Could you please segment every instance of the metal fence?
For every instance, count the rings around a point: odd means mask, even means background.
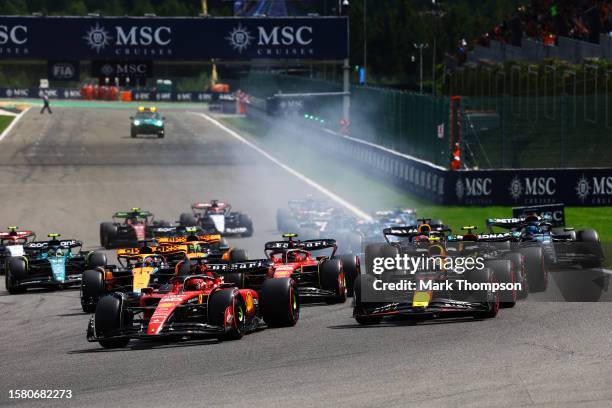
[[[464,122],[462,127],[466,150],[465,158],[471,167],[488,168],[598,167],[603,167],[612,165],[612,72],[592,64],[586,64],[578,68],[564,69],[551,65],[541,65],[513,66],[509,69],[497,70],[484,66],[464,69],[462,73],[453,77],[450,92],[465,95],[462,100]]]
[[[436,97],[389,89],[351,86],[350,135],[439,165],[447,166],[449,159],[448,141],[449,101],[448,97]],[[241,88],[257,98],[265,98],[277,93],[339,92],[342,84],[291,75],[260,73],[251,73],[241,84]],[[342,116],[342,102],[340,97],[331,98],[325,97],[318,100],[316,105],[307,114],[322,118],[325,126],[333,130],[339,130]],[[439,138],[438,129],[442,131]]]

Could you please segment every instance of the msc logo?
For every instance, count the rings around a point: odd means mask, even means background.
[[[10,27],[5,25],[0,25],[0,45],[4,45],[10,43],[16,45],[20,45],[24,44],[27,40],[27,27],[22,25],[18,25]]]
[[[575,188],[576,194],[583,203],[590,195],[597,196],[608,196],[612,195],[612,176],[592,177],[592,183],[585,175],[581,175],[583,176],[579,179]]]
[[[155,27],[147,26],[133,26],[129,27],[115,26],[115,37],[111,36],[109,32],[97,22],[96,25],[90,28],[84,37],[89,47],[98,53],[110,45],[114,38],[116,46],[132,46],[132,47],[153,45],[158,46],[167,46],[171,41],[171,28],[166,26]]]
[[[312,42],[312,35],[313,31],[312,27],[308,26],[295,27],[291,26],[275,26],[268,30],[262,26],[257,26],[257,46],[283,46],[287,47],[294,46],[309,46]],[[231,46],[237,51],[241,53],[251,46],[255,38],[249,30],[240,24],[231,30],[226,38]]]
[[[510,194],[514,200],[518,200],[523,194],[526,196],[553,196],[556,192],[556,179],[553,177],[524,177],[524,183],[516,176],[511,182],[509,188]]]
[[[231,30],[228,37],[226,37],[230,44],[234,49],[240,53],[248,48],[254,38],[248,30],[240,24],[232,30]]]
[[[490,178],[467,178],[463,179],[459,179],[456,184],[456,193],[458,198],[461,199],[465,196],[466,197],[482,197],[491,195],[492,191],[491,189],[492,179]]]
[[[290,46],[296,43],[303,46],[309,45],[312,41],[312,27],[307,26],[303,26],[296,29],[290,26],[279,27],[277,26],[273,28],[270,32],[266,32],[265,27],[258,27],[259,37],[258,45],[264,46],[265,45],[280,46],[278,45]]]

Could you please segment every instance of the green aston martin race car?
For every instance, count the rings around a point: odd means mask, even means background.
[[[131,116],[131,137],[134,138],[140,134],[149,134],[156,135],[160,138],[163,138],[165,134],[165,118],[160,115],[155,107],[146,107],[140,106],[135,116]]]

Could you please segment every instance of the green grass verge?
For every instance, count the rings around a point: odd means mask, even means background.
[[[248,119],[236,117],[225,117],[221,120],[298,171],[309,177],[366,211],[397,207],[416,208],[419,215],[443,219],[452,228],[456,230],[467,224],[484,227],[484,219],[491,217],[506,217],[511,215],[511,207],[502,206],[480,207],[435,205],[415,197],[401,189],[384,183],[379,179],[356,168],[349,167],[341,162],[336,162],[330,157],[321,155],[306,145],[296,145],[295,139]],[[594,228],[599,231],[602,241],[612,242],[612,207],[566,207],[566,224],[577,229],[586,228]]]
[[[4,115],[0,115],[0,134],[8,127],[13,120],[15,118],[12,116]]]

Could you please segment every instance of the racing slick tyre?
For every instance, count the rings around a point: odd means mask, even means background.
[[[12,257],[7,260],[5,274],[5,287],[9,294],[14,294],[23,293],[26,289],[18,287],[19,282],[27,278],[28,276],[28,272],[26,263],[24,259],[17,257]]]
[[[99,267],[105,267],[107,264],[107,258],[105,253],[96,251],[91,253],[90,253],[88,257],[87,262],[88,267],[94,268]]]
[[[157,134],[158,138],[164,138],[164,134],[165,135],[163,131]]]
[[[492,269],[497,282],[502,283],[513,284],[517,282],[517,279],[515,275],[515,270],[513,264],[510,260],[491,260],[486,263],[487,267]],[[518,298],[518,291],[513,289],[511,290],[500,290],[499,295],[501,308],[511,308],[515,306]]]
[[[486,304],[487,310],[474,313],[474,317],[479,319],[492,318],[496,317],[498,313],[500,305],[500,300],[498,292],[490,292],[487,290],[482,290],[475,293],[478,302],[482,302]],[[475,269],[470,271],[468,277],[470,283],[492,283],[496,282],[496,278],[492,269],[486,267],[482,269]]]
[[[273,278],[265,280],[260,291],[260,309],[262,317],[268,326],[273,327],[283,327],[294,326],[299,319],[300,310],[300,306],[297,286],[293,280],[289,278]]]
[[[326,297],[325,300],[327,304],[344,303],[347,298],[347,291],[345,274],[341,259],[335,258],[323,262],[320,267],[319,271],[320,275],[319,277],[321,286],[322,289],[334,293],[333,297]]]
[[[358,324],[363,325],[372,325],[379,324],[382,320],[382,316],[368,316],[363,314],[365,304],[362,299],[362,294],[361,287],[363,279],[370,281],[374,278],[368,275],[357,276],[354,286],[354,302],[353,315]]]
[[[527,298],[529,289],[528,282],[525,271],[525,262],[524,258],[522,254],[518,252],[508,252],[503,255],[503,259],[511,260],[512,264],[517,282],[521,283],[521,290],[519,290],[517,294],[519,299],[523,299]]]
[[[244,227],[246,228],[246,232],[242,233],[242,237],[250,237],[252,236],[254,232],[253,223],[252,218],[245,214],[240,214],[238,219],[240,227]]]
[[[131,138],[136,138],[137,136],[137,135],[136,131],[132,130],[130,134]]]
[[[444,225],[443,221],[440,219],[431,219],[430,224],[431,225]]]
[[[226,328],[225,333],[219,336],[219,340],[237,340],[242,338],[246,330],[246,307],[241,297],[238,292],[232,289],[220,290],[213,293],[209,299],[208,314],[208,319],[210,324]],[[228,323],[228,319],[230,315],[232,316]]]
[[[108,295],[100,299],[96,307],[94,317],[96,336],[100,345],[105,348],[119,348],[127,346],[130,340],[129,338],[103,338],[106,336],[112,336],[124,328],[128,316],[122,316],[122,301],[118,296]]]
[[[109,249],[113,247],[114,243],[117,233],[117,227],[114,223],[110,222],[105,222],[100,224],[100,243],[103,248]]]
[[[353,297],[354,285],[355,281],[361,273],[360,266],[360,261],[358,256],[351,254],[342,255],[336,256],[333,258],[340,259],[342,263],[342,267],[345,275],[347,295],[349,297]]]
[[[180,216],[179,222],[181,226],[187,226],[185,227],[195,226],[197,225],[197,221],[196,217],[192,214],[188,213],[182,213]]]
[[[283,232],[289,232],[285,230],[289,227],[289,221],[293,220],[292,219],[291,213],[288,209],[284,208],[281,208],[277,210],[276,218],[277,220],[277,227],[278,231]],[[295,231],[290,231],[293,232]]]
[[[237,272],[231,272],[229,273],[225,273],[223,274],[224,282],[226,283],[230,283],[234,284],[240,289],[244,289],[246,286],[246,275],[245,273]]]
[[[576,241],[585,243],[584,248],[585,250],[596,257],[596,259],[589,261],[584,261],[580,263],[583,268],[597,268],[602,266],[601,261],[603,257],[603,253],[599,237],[597,231],[590,229],[582,230],[577,232]]]
[[[541,247],[537,246],[532,246],[528,247],[524,247],[519,249],[525,260],[525,268],[530,292],[541,292],[546,290],[548,282],[548,271],[546,265],[544,253]]]
[[[230,256],[229,254],[230,262],[233,263],[244,262],[248,260],[248,255],[247,251],[243,249],[239,249],[235,248],[230,251]]]
[[[81,302],[82,308],[85,313],[94,313],[96,309],[96,305],[100,298],[102,298],[105,294],[103,271],[95,270],[87,270],[82,274],[81,289]]]

